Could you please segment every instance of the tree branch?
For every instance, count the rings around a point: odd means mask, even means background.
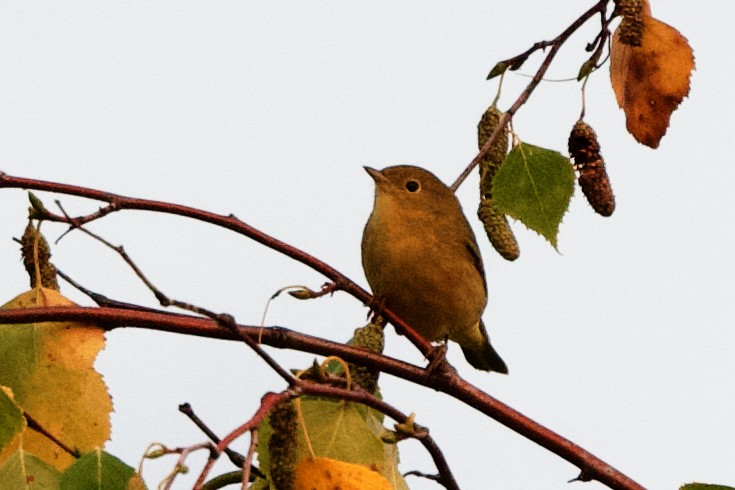
[[[18,188],[52,192],[82,197],[107,202],[108,205],[89,215],[78,217],[70,217],[57,215],[45,209],[35,211],[41,219],[69,224],[73,227],[78,227],[117,211],[126,209],[158,212],[186,217],[205,222],[234,231],[300,262],[320,273],[334,282],[337,289],[341,289],[367,305],[372,304],[373,296],[343,274],[319,259],[286,243],[268,235],[240,220],[233,215],[226,216],[182,205],[152,200],[133,198],[84,187],[13,176],[0,172],[0,188]],[[433,351],[432,346],[412,328],[389,310],[384,308],[381,313],[399,332],[407,337],[421,352],[427,358],[431,358]]]
[[[642,486],[584,449],[497,400],[457,375],[448,376],[444,373],[429,372],[423,368],[392,358],[342,344],[321,339],[279,327],[238,326],[245,336],[259,335],[262,343],[278,348],[298,350],[324,356],[337,355],[351,363],[369,367],[411,382],[442,392],[459,400],[554,453],[580,468],[580,480],[596,480],[614,489],[643,490]],[[107,329],[129,326],[213,338],[240,341],[240,337],[230,330],[221,328],[215,320],[165,312],[155,313],[112,308],[60,307],[45,307],[10,310],[0,310],[0,324],[8,324],[49,321],[77,321],[95,323]]]

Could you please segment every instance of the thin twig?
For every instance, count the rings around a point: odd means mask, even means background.
[[[60,208],[71,228],[79,230],[116,252],[153,294],[163,307],[174,306],[193,313],[208,317],[218,322],[225,328],[231,329],[275,371],[290,385],[294,384],[295,380],[288,371],[284,369],[251,338],[243,334],[236,328],[231,327],[237,324],[230,315],[216,313],[196,305],[171,298],[153,284],[125,251],[122,245],[116,246],[100,236],[86,229],[77,218],[72,218],[68,215],[59,201],[55,202]]]
[[[170,300],[164,295],[160,291],[148,278],[127,253],[122,245],[116,246],[101,236],[89,230],[82,225],[77,218],[71,217],[65,210],[60,200],[55,200],[55,204],[59,207],[67,221],[70,225],[69,228],[62,237],[73,230],[79,230],[102,244],[117,253],[128,266],[132,269],[135,274],[154,295],[161,305],[165,307],[171,306]],[[57,242],[61,239],[60,237]]]
[[[251,419],[244,424],[234,430],[223,439],[217,446],[217,450],[221,452],[224,448],[229,446],[232,442],[243,434],[259,426],[262,421],[272,410],[277,404],[294,396],[293,391],[285,391],[280,393],[267,392],[261,399],[261,405]]]
[[[257,448],[259,431],[258,431],[257,427],[250,431],[251,437],[250,443],[247,455],[245,462],[243,466],[242,485],[242,489],[246,490],[250,477],[251,470],[255,468],[251,465]]]
[[[194,487],[195,489],[199,489],[206,479],[217,458],[217,456],[237,438],[246,432],[256,430],[265,418],[277,404],[292,397],[294,392],[289,391],[285,391],[280,393],[267,392],[261,399],[261,403],[256,412],[247,422],[236,429],[229,434],[216,445],[215,454],[212,455],[201,472]]]
[[[159,313],[163,312],[162,310],[143,306],[112,299],[99,293],[92,291],[80,284],[61,270],[56,267],[56,273],[63,279],[73,287],[89,297],[98,305],[102,307],[116,308],[123,309],[154,313]]]
[[[107,202],[108,205],[89,215],[70,218],[52,213],[46,209],[41,210],[41,219],[80,226],[123,209],[157,212],[181,216],[212,224],[236,232],[304,264],[328,278],[335,283],[333,290],[343,290],[366,305],[372,304],[373,297],[353,281],[329,265],[313,256],[282,241],[270,236],[240,220],[231,214],[226,216],[186,206],[152,200],[133,198],[84,187],[12,176],[0,172],[0,188],[19,188],[67,194]],[[389,309],[383,308],[380,314],[415,345],[428,360],[434,351],[430,343]]]
[[[195,414],[190,404],[189,403],[186,403],[179,405],[179,411],[184,414],[216,445],[220,443],[220,438]],[[223,450],[232,463],[239,468],[245,468],[247,464],[246,457],[228,447]],[[265,478],[265,476],[258,467],[253,466],[250,470],[251,473],[256,476],[261,478]]]
[[[404,477],[409,476],[416,476],[433,481],[438,481],[439,479],[439,475],[426,474],[417,470],[414,470],[407,472],[403,475]]]
[[[179,454],[179,457],[174,468],[159,486],[163,490],[169,490],[173,484],[175,478],[178,474],[186,471],[186,467],[185,463],[186,459],[192,452],[203,449],[207,449],[211,454],[213,450],[211,443],[202,443],[183,448],[167,449],[165,451],[166,453],[175,454]]]
[[[605,13],[607,6],[608,0],[599,0],[596,4],[583,14],[558,36],[550,41],[541,41],[525,52],[509,60],[511,62],[526,58],[533,52],[540,49],[550,48],[546,57],[529,83],[513,104],[500,119],[495,129],[478,153],[450,187],[455,192],[467,177],[492,148],[502,131],[511,121],[517,111],[529,98],[544,76],[560,48],[571,35],[588,20],[597,13]]]
[[[297,350],[325,356],[337,355],[351,363],[371,368],[446,394],[466,404],[561,457],[578,467],[586,477],[599,481],[611,488],[635,490],[643,490],[643,487],[613,467],[577,445],[504,404],[457,375],[451,376],[428,372],[423,368],[389,357],[342,344],[329,341],[279,327],[244,326],[238,325],[238,329],[251,336],[260,335],[262,343],[278,348]],[[165,312],[154,313],[105,308],[65,307],[40,307],[26,309],[0,310],[0,324],[11,324],[50,321],[79,321],[98,324],[108,329],[123,327],[134,327],[228,340],[241,340],[232,331],[221,328],[214,320]]]

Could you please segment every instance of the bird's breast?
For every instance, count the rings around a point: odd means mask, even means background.
[[[423,229],[414,223],[399,222],[387,223],[376,220],[371,225],[384,227],[376,232],[368,225],[363,243],[363,263],[367,279],[374,293],[389,308],[429,340],[443,340],[453,329],[477,323],[486,304],[486,295],[481,275],[469,257],[465,246],[453,237],[441,238],[442,233],[438,233],[425,223]]]

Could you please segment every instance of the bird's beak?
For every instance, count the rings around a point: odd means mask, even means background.
[[[365,170],[375,182],[377,184],[383,183],[388,181],[382,172],[376,169],[367,166],[363,166]]]

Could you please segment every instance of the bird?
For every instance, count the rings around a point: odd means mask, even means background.
[[[378,303],[391,310],[429,342],[451,340],[459,344],[467,361],[476,369],[508,374],[508,367],[491,344],[481,316],[487,304],[487,285],[482,260],[474,234],[453,191],[428,170],[413,165],[396,165],[379,170],[369,167],[363,167],[375,183],[374,206],[364,229],[361,246],[364,273]]]

